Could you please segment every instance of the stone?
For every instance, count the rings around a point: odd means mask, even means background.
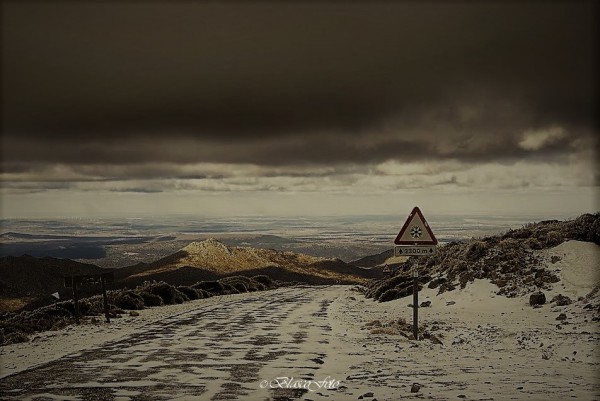
[[[140,316],[139,315],[139,313],[135,311],[131,311],[130,313],[129,311],[129,316],[136,317]]]
[[[411,387],[411,393],[416,393],[420,391],[421,385],[417,383],[413,383]]]
[[[558,295],[552,298],[551,303],[555,303],[557,307],[558,306],[564,306],[568,305],[572,303],[572,301],[568,296],[564,296],[561,294]]]
[[[431,305],[431,301],[425,301],[421,303],[420,306],[421,307],[430,307]]]
[[[546,302],[546,297],[544,293],[540,291],[538,291],[538,292],[531,294],[529,299],[529,303],[531,306],[538,305],[544,305]]]
[[[556,320],[558,320],[562,321],[567,319],[567,317],[565,313],[561,313],[557,316]]]

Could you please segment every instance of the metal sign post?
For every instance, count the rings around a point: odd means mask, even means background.
[[[419,283],[418,268],[418,262],[415,262],[413,274],[413,335],[416,341],[418,338],[418,305],[419,307],[418,300],[418,287]]]
[[[394,242],[395,246],[394,253],[395,256],[431,256],[436,254],[438,242],[423,215],[418,207],[414,207],[396,238]],[[415,260],[413,267],[413,335],[415,340],[419,340],[418,333],[418,299],[419,279],[418,262]]]

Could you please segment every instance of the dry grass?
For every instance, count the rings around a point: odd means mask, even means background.
[[[0,311],[7,312],[13,312],[19,310],[31,302],[32,302],[37,298],[29,297],[22,297],[20,298],[4,298],[0,299]]]

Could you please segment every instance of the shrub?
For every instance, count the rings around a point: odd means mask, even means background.
[[[255,282],[251,279],[247,277],[241,276],[234,276],[219,280],[227,290],[229,285],[234,288],[235,292],[231,292],[231,290],[229,287],[230,293],[243,293],[248,292],[250,287],[255,287]]]
[[[93,312],[92,303],[87,299],[83,299],[79,300],[79,312],[80,316],[87,315]]]
[[[53,307],[46,307],[38,309],[33,311],[31,315],[32,318],[69,318],[72,316],[71,312],[63,308],[58,308],[51,306]]]
[[[155,294],[151,293],[147,291],[143,291],[138,294],[142,297],[144,305],[148,307],[153,307],[160,306],[164,305],[163,301],[161,297]]]
[[[56,306],[67,311],[72,315],[76,314],[75,313],[74,303],[71,301],[66,301],[62,302],[56,303]]]
[[[179,286],[178,288],[177,286],[177,290],[184,294],[190,300],[194,300],[199,299],[198,291],[195,289],[191,287],[187,286]]]
[[[525,243],[529,248],[535,250],[539,250],[543,248],[542,245],[542,243],[536,238],[532,238],[534,237],[527,239]]]
[[[182,303],[189,298],[179,291],[173,286],[169,284],[164,282],[159,283],[148,287],[148,291],[152,293],[161,297],[165,305],[178,304]]]
[[[523,244],[519,241],[511,238],[506,238],[499,242],[499,247],[502,252],[506,252],[515,251],[521,250]]]
[[[132,291],[125,291],[118,294],[115,299],[115,304],[116,306],[125,310],[139,310],[144,308],[144,302],[143,298],[139,295]]]
[[[269,276],[263,275],[257,275],[252,277],[252,281],[253,280],[264,285],[264,287],[268,289],[272,289],[277,287],[277,285]]]
[[[235,289],[240,293],[243,293],[248,292],[248,287],[242,282],[236,282],[232,284]]]
[[[214,295],[221,294],[223,293],[224,289],[224,288],[223,284],[217,281],[204,281],[196,283],[192,286],[193,288],[203,290],[210,293]]]
[[[226,295],[231,294],[239,294],[240,292],[233,286],[229,284],[225,283],[223,283],[224,290],[223,290],[222,294]]]
[[[412,284],[412,277],[407,276],[403,275],[398,275],[388,279],[378,281],[372,291],[371,296],[376,299],[379,299],[382,294],[389,290],[394,288],[407,286]]]
[[[446,282],[448,280],[444,277],[439,277],[434,279],[429,282],[428,288],[433,289],[437,288],[440,285]]]
[[[386,302],[394,300],[400,298],[400,293],[398,290],[394,289],[389,289],[379,296],[378,301],[381,302]]]
[[[466,253],[465,255],[468,260],[473,261],[477,260],[484,256],[486,251],[487,246],[484,242],[480,241],[473,241],[475,242],[471,242],[467,248]]]
[[[560,244],[564,241],[563,235],[559,232],[555,231],[551,231],[546,234],[546,235],[544,239],[544,243],[546,247],[552,247],[556,246]]]
[[[174,300],[176,304],[180,304],[190,300],[189,299],[185,294],[184,294],[180,292],[179,291],[176,295]]]
[[[15,344],[16,343],[28,342],[29,340],[28,335],[22,332],[14,332],[4,336],[4,340],[3,345]]]

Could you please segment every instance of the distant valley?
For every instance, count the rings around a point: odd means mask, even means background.
[[[225,219],[210,219],[193,216],[170,217],[38,220],[5,219],[1,221],[2,231],[0,235],[0,256],[23,256],[66,258],[107,268],[117,268],[140,263],[151,263],[176,252],[192,242],[214,238],[229,246],[246,246],[296,252],[317,257],[336,258],[348,262],[385,251],[392,247],[392,242],[403,222],[404,216],[381,216],[314,218],[286,218],[240,217]],[[498,216],[427,216],[437,237],[442,243],[501,233],[511,228],[515,228],[540,218],[525,216],[510,217]]]
[[[71,290],[64,287],[64,277],[72,275],[98,274],[105,272],[113,272],[116,281],[110,284],[109,288],[133,287],[147,281],[165,281],[174,285],[189,285],[197,281],[210,280],[243,274],[247,276],[267,275],[273,279],[286,282],[302,282],[310,284],[356,284],[382,276],[381,269],[362,268],[346,263],[339,259],[318,257],[287,251],[249,247],[230,247],[214,238],[203,241],[190,243],[183,248],[168,256],[149,263],[139,263],[120,268],[108,269],[67,259],[60,259],[49,257],[38,258],[31,256],[7,256],[0,258],[0,311],[9,311],[36,307],[50,303],[53,298],[49,295],[58,291],[62,299],[71,297]],[[80,288],[82,295],[91,295],[99,291],[98,285]]]

